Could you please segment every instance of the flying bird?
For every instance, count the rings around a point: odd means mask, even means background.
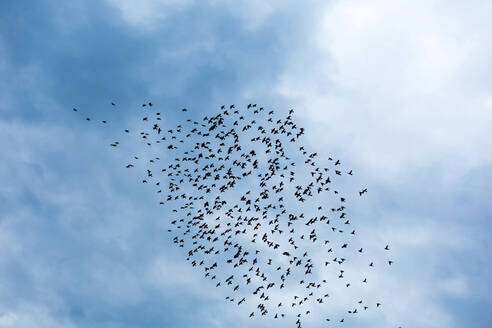
[[[120,165],[133,169],[127,177],[132,178],[134,173],[157,197],[157,203],[167,210],[165,218],[171,243],[184,250],[186,261],[207,280],[214,280],[214,286],[225,290],[227,302],[239,306],[246,302],[255,310],[248,317],[279,319],[291,315],[299,328],[302,318],[312,315],[313,310],[330,311],[329,307],[312,307],[311,304],[324,305],[328,297],[337,301],[336,293],[328,293],[334,284],[343,284],[345,293],[355,292],[370,281],[364,277],[354,278],[348,273],[356,255],[363,260],[362,275],[367,270],[376,271],[369,251],[365,251],[361,241],[356,242],[355,227],[360,221],[351,215],[349,197],[342,182],[335,181],[334,176],[353,175],[353,171],[344,168],[339,159],[333,164],[338,167],[332,171],[322,154],[312,150],[302,139],[307,130],[294,121],[292,108],[284,114],[250,103],[244,106],[225,105],[201,118],[191,117],[182,121],[178,115],[176,125],[162,120],[159,112],[143,117],[135,134],[132,126],[117,131],[125,134],[125,140],[132,138],[147,145]],[[351,315],[370,308],[361,302],[346,309]],[[295,293],[292,302],[277,292],[282,289]],[[124,152],[125,148],[116,141],[110,144],[117,151]],[[296,310],[294,314],[282,313],[285,307]],[[141,107],[153,107],[152,102],[144,102]],[[341,270],[332,274],[326,267]],[[365,188],[358,192],[360,196],[367,192]],[[342,229],[349,224],[351,230]]]

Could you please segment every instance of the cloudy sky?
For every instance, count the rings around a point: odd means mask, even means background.
[[[113,122],[129,122],[138,103],[149,101],[168,109],[187,107],[198,119],[225,103],[243,105],[252,102],[281,110],[296,108],[295,119],[307,129],[305,141],[320,154],[335,156],[354,169],[371,192],[357,210],[366,239],[390,243],[396,263],[392,271],[380,273],[381,288],[375,291],[384,300],[385,310],[347,323],[346,327],[487,327],[492,325],[492,255],[492,204],[490,200],[492,175],[492,2],[485,0],[455,1],[434,0],[256,1],[189,0],[21,1],[0,2],[0,231],[0,327],[271,327],[271,323],[248,319],[246,311],[226,306],[220,293],[189,266],[167,236],[165,219],[151,192],[140,186],[121,164],[122,156],[107,149],[113,131],[90,127],[72,113],[73,106],[95,116],[108,112],[110,101],[116,101],[122,110],[108,114]]]

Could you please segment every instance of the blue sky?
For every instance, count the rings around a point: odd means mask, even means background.
[[[172,110],[186,106],[197,119],[215,111],[219,105],[232,103],[243,105],[253,102],[281,110],[296,108],[296,120],[306,127],[305,143],[320,154],[336,156],[353,169],[371,192],[354,210],[368,245],[389,242],[396,262],[393,270],[381,272],[374,293],[386,301],[384,310],[347,323],[346,327],[492,327],[492,261],[488,251],[492,246],[492,205],[490,201],[492,174],[492,81],[490,19],[492,5],[487,1],[324,1],[205,1],[141,0],[73,1],[67,2],[43,1],[5,1],[0,4],[0,141],[2,148],[0,196],[0,327],[273,327],[269,322],[247,319],[249,312],[224,304],[223,295],[191,268],[166,235],[165,216],[151,192],[138,184],[138,177],[122,167],[123,154],[109,151],[107,145],[118,132],[114,127],[103,130],[80,119],[71,110],[74,105],[89,116],[105,116],[117,125],[132,122],[138,105],[149,100],[164,109],[170,126],[179,120]],[[112,100],[119,105],[116,113],[109,105]],[[320,327],[320,322],[314,320],[305,326]]]

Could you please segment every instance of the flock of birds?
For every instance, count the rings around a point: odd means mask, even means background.
[[[187,119],[172,127],[165,127],[164,115],[154,110],[156,106],[149,102],[142,104],[141,130],[122,129],[123,137],[135,136],[143,142],[144,156],[132,155],[124,165],[128,169],[142,168],[141,182],[152,187],[159,196],[159,204],[167,207],[170,217],[169,231],[173,243],[184,250],[186,259],[218,288],[227,288],[226,301],[240,306],[249,305],[249,317],[294,318],[297,328],[314,310],[313,304],[320,307],[335,300],[334,293],[341,288],[362,288],[369,283],[366,273],[357,271],[350,276],[359,276],[356,281],[347,278],[350,267],[345,266],[353,259],[364,262],[367,270],[374,270],[375,266],[389,266],[394,263],[389,257],[390,245],[381,245],[381,252],[387,252],[385,262],[365,259],[365,249],[356,245],[356,231],[350,219],[347,205],[352,198],[363,197],[368,188],[362,187],[352,194],[344,194],[337,186],[338,180],[353,176],[354,171],[342,168],[340,160],[329,157],[323,159],[316,153],[310,153],[299,141],[306,131],[294,122],[292,109],[281,118],[275,112],[251,103],[241,110],[234,105],[221,106],[217,113],[198,120]],[[355,315],[373,308],[381,308],[381,302],[368,303],[358,297],[343,317],[322,316],[328,324],[340,325],[347,319],[347,315]],[[121,148],[121,140],[110,143],[110,147]],[[102,125],[108,125],[108,120],[101,120]],[[187,109],[183,108],[180,114],[186,115]],[[87,116],[86,121],[96,121]],[[324,161],[326,165],[317,164]]]

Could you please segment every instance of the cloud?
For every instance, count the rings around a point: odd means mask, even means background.
[[[348,327],[363,323],[366,327],[405,326],[442,327],[462,326],[473,318],[480,328],[492,301],[487,293],[492,266],[485,250],[490,247],[490,166],[491,85],[489,4],[484,1],[461,2],[427,1],[343,1],[302,3],[251,1],[150,1],[136,2],[108,0],[105,6],[75,2],[57,9],[46,3],[38,3],[35,12],[19,6],[14,19],[0,19],[0,26],[23,34],[5,33],[0,42],[0,74],[12,78],[0,80],[0,136],[3,160],[0,165],[0,326],[131,327],[262,326],[271,324],[260,319],[249,320],[247,309],[223,302],[224,295],[187,264],[166,235],[166,213],[155,204],[154,195],[136,184],[138,173],[125,171],[121,164],[129,158],[107,150],[107,143],[121,129],[116,123],[134,126],[135,104],[148,98],[164,108],[168,124],[176,120],[172,110],[188,105],[191,114],[201,118],[222,103],[254,102],[281,109],[296,108],[295,118],[307,127],[307,141],[318,154],[339,156],[369,188],[368,196],[352,208],[351,218],[365,247],[379,250],[381,244],[390,243],[395,262],[392,269],[370,277],[369,300],[384,299],[384,309],[346,323]],[[70,114],[72,105],[96,119],[109,115],[118,127],[103,132]],[[117,97],[118,112],[106,111],[105,105]],[[350,263],[355,276],[366,263]],[[127,143],[124,151],[135,152],[138,144]],[[387,255],[373,251],[379,262]],[[485,309],[481,312],[469,306],[476,303]],[[315,319],[305,327],[320,324]]]
[[[482,187],[472,188],[471,184],[487,175],[492,159],[487,149],[492,148],[492,135],[489,128],[492,122],[489,55],[492,39],[486,31],[492,27],[484,12],[491,8],[484,0],[453,7],[442,1],[372,1],[333,1],[319,10],[319,18],[309,26],[309,36],[290,52],[290,58],[278,80],[277,93],[295,107],[297,116],[309,130],[308,141],[314,149],[320,149],[354,168],[361,180],[365,180],[371,192],[364,202],[355,204],[353,216],[361,235],[361,242],[373,247],[386,241],[392,245],[396,267],[373,278],[373,286],[380,286],[373,294],[385,299],[384,320],[372,318],[365,324],[372,326],[390,325],[437,327],[459,326],[457,313],[446,303],[450,298],[491,299],[474,290],[481,278],[470,279],[469,273],[484,267],[483,261],[473,262],[473,269],[461,267],[460,261],[467,261],[465,254],[478,253],[486,238],[481,232],[483,218],[489,216],[490,208],[481,202]],[[469,197],[477,200],[481,205],[465,204],[460,200]]]
[[[326,146],[344,145],[346,156],[369,167],[377,176],[408,174],[414,169],[440,167],[454,174],[489,163],[492,159],[489,153],[482,150],[492,147],[488,125],[492,122],[490,88],[484,86],[489,75],[483,73],[490,70],[486,53],[490,52],[491,36],[486,32],[491,24],[482,14],[483,2],[477,2],[477,6],[462,8],[465,12],[450,9],[441,1],[418,1],[410,2],[373,0],[367,1],[331,2],[324,10],[319,24],[314,24],[308,47],[301,47],[293,51],[291,60],[277,88],[280,94],[294,102],[304,115],[318,129],[313,139],[320,140]],[[305,62],[299,58],[310,58],[310,66]]]

